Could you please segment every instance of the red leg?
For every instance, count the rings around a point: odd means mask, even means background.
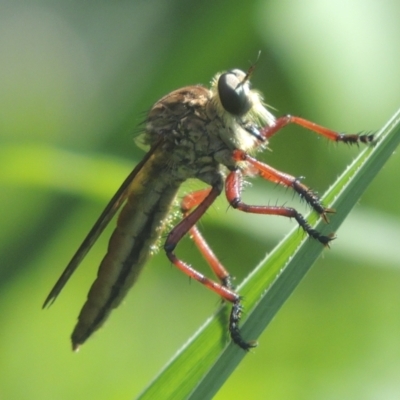
[[[280,206],[265,206],[249,205],[241,201],[242,173],[239,169],[230,172],[225,182],[226,196],[231,206],[245,212],[269,215],[277,215],[294,218],[307,234],[327,246],[332,239],[333,241],[333,235],[327,236],[321,234],[310,226],[302,214],[293,208]],[[236,160],[247,161],[252,167],[256,168],[259,173],[263,178],[292,188],[304,198],[325,220],[327,219],[325,213],[334,211],[323,207],[319,199],[310,189],[303,185],[295,178],[280,172],[256,160],[240,150],[235,150],[233,155]]]
[[[323,219],[328,222],[326,214],[335,212],[334,210],[323,206],[318,196],[309,188],[300,182],[300,179],[279,171],[259,161],[240,150],[235,150],[233,153],[233,158],[237,161],[244,161],[248,164],[263,178],[269,181],[291,188],[297,192],[316,212],[320,214]],[[235,179],[239,179],[239,177],[227,177],[226,184],[226,190],[232,193],[236,193],[240,198],[240,182],[235,184]],[[232,179],[233,183],[229,183]],[[232,185],[234,188],[230,189]]]
[[[280,117],[275,121],[274,125],[265,127],[260,131],[261,136],[267,139],[271,137],[281,129],[285,126],[289,124],[296,124],[301,126],[325,137],[333,141],[342,142],[350,144],[369,143],[373,141],[373,134],[364,134],[360,135],[356,134],[344,134],[336,132],[299,117],[289,115],[285,115],[287,116]]]
[[[168,258],[175,266],[187,275],[201,283],[216,293],[225,300],[233,303],[232,308],[229,325],[229,330],[233,341],[246,351],[257,344],[252,342],[248,343],[242,339],[239,328],[239,321],[241,316],[242,308],[239,295],[232,290],[230,286],[229,274],[218,260],[201,235],[195,226],[196,223],[215,200],[222,190],[215,185],[211,190],[207,189],[193,193],[193,194],[185,197],[182,202],[182,210],[184,214],[184,219],[176,226],[172,229],[167,238],[164,247]],[[174,249],[183,236],[189,232],[192,234],[193,239],[207,261],[222,283],[222,284],[213,281],[197,271],[188,264],[178,258],[174,253]],[[197,205],[196,209],[190,213],[188,211]]]
[[[222,283],[222,286],[232,290],[231,278],[229,274],[217,258],[195,225],[189,230],[193,240],[206,260]],[[239,327],[239,323],[242,312],[242,306],[240,302],[240,297],[237,300],[233,302],[229,323],[229,330],[233,342],[246,351],[258,344],[255,341],[247,342],[242,338]],[[205,189],[190,194],[182,199],[181,208],[184,216],[188,215],[189,211],[204,200],[209,193],[211,189]]]
[[[222,266],[217,259],[202,237],[196,234],[195,224],[215,200],[221,190],[216,187],[212,187],[214,188],[194,193],[193,196],[187,196],[184,200],[182,207],[184,210],[184,217],[180,223],[172,229],[167,238],[164,246],[167,256],[173,264],[190,277],[200,282],[218,294],[227,301],[234,302],[239,300],[239,296],[228,288],[209,279],[178,258],[174,253],[174,249],[183,236],[190,231],[194,232],[196,239],[201,238],[199,248],[206,250],[203,254],[217,275],[221,280],[227,277],[228,273]],[[197,208],[189,214],[189,209],[198,204]]]
[[[223,266],[207,243],[195,224],[189,232],[192,239],[207,262],[215,274],[219,279],[221,281],[222,285],[228,288],[232,288],[230,276],[226,269]],[[211,189],[204,189],[189,194],[182,199],[181,206],[181,210],[185,218],[189,213],[190,211],[204,200],[210,192]]]

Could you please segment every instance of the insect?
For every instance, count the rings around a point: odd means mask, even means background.
[[[117,225],[110,239],[107,252],[100,265],[97,278],[92,285],[71,337],[73,349],[77,350],[104,322],[112,310],[118,306],[138,276],[166,229],[172,206],[182,183],[191,178],[196,178],[208,185],[206,189],[199,190],[184,196],[181,202],[182,219],[167,235],[163,247],[170,262],[191,278],[206,286],[232,305],[229,322],[229,330],[232,341],[245,350],[255,346],[255,342],[247,341],[242,337],[239,326],[242,311],[241,298],[234,290],[230,275],[207,244],[195,225],[223,190],[230,205],[234,208],[245,212],[266,215],[278,215],[294,219],[305,232],[326,247],[334,236],[325,236],[310,226],[304,217],[293,208],[284,206],[250,205],[241,201],[242,182],[246,176],[257,176],[292,189],[301,197],[327,222],[327,214],[335,211],[324,207],[317,195],[297,178],[277,170],[250,155],[266,148],[270,138],[288,124],[295,124],[321,135],[333,141],[353,144],[373,142],[373,134],[346,134],[338,133],[301,118],[289,115],[277,118],[267,109],[259,92],[252,89],[249,82],[254,66],[246,72],[236,69],[218,74],[212,79],[210,89],[200,85],[186,87],[173,91],[155,103],[148,113],[142,138],[144,144],[150,148],[144,158],[133,170],[113,197],[88,234],[46,299],[43,307],[50,306],[101,233],[120,207],[125,203],[118,217]],[[218,281],[209,279],[177,256],[174,249],[185,234],[189,234],[217,277]]]

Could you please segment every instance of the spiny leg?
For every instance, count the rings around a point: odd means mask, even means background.
[[[282,206],[267,206],[249,205],[241,201],[241,186],[242,174],[240,170],[233,170],[228,176],[226,180],[226,196],[228,201],[232,207],[245,212],[266,215],[277,215],[295,219],[297,222],[309,236],[317,240],[326,246],[330,244],[328,243],[334,238],[331,236],[327,236],[323,235],[309,225],[305,218],[296,210],[294,208]]]
[[[196,232],[199,233],[195,227],[196,223],[207,210],[215,200],[222,190],[222,185],[219,184],[214,186],[207,192],[207,190],[195,193],[192,198],[188,197],[186,205],[191,207],[186,207],[185,216],[183,220],[176,226],[172,230],[169,234],[164,245],[165,252],[170,261],[179,269],[187,275],[201,283],[213,291],[226,300],[233,304],[231,314],[229,328],[230,334],[233,342],[243,349],[247,350],[257,345],[252,342],[249,343],[243,340],[240,333],[239,324],[242,308],[239,295],[229,288],[229,280],[226,285],[218,283],[206,277],[197,271],[188,264],[178,258],[174,253],[174,249],[183,236],[189,232],[194,233],[200,244],[199,249],[206,249],[204,255],[207,261],[211,261],[210,265],[219,278],[223,281],[224,277],[229,277],[228,273],[219,262],[200,234],[196,236]],[[192,207],[198,204],[197,208],[189,214],[189,209]]]
[[[278,118],[272,126],[266,126],[260,130],[260,135],[266,139],[270,138],[285,126],[291,124],[296,124],[323,136],[333,141],[346,143],[349,144],[359,144],[360,142],[365,144],[372,143],[374,139],[374,134],[347,134],[339,133],[324,127],[302,118],[290,115],[286,115]]]
[[[335,213],[333,209],[324,207],[321,202],[320,198],[309,188],[305,185],[301,183],[299,179],[275,169],[259,161],[240,150],[233,151],[233,158],[237,161],[244,161],[263,178],[269,181],[291,188],[324,219],[325,222],[328,222],[327,213]],[[234,170],[227,178],[225,183],[228,200],[231,199],[233,203],[240,201],[241,187],[241,179],[242,173],[238,170]],[[285,215],[285,211],[278,211],[277,215],[284,215],[290,217],[294,217],[307,233],[308,231],[303,225],[302,220],[305,222],[304,218],[295,209],[287,208],[294,211],[289,215]],[[266,207],[272,209],[276,208],[281,209],[286,209],[285,207]],[[249,212],[264,213],[261,211],[243,210]],[[271,213],[265,211],[265,214],[274,214],[273,210]],[[254,206],[256,210],[258,206]],[[267,206],[260,206],[262,208]]]

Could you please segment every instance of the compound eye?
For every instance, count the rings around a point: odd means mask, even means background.
[[[249,111],[252,105],[250,99],[246,90],[248,83],[240,80],[236,73],[231,71],[223,74],[219,77],[218,84],[218,93],[222,104],[225,110],[230,113],[234,115],[239,116],[243,115]]]

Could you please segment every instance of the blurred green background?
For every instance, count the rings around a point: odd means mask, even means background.
[[[174,353],[218,307],[220,299],[173,268],[162,252],[152,259],[134,289],[104,327],[74,355],[68,339],[107,244],[110,226],[50,310],[40,310],[44,299],[102,209],[143,154],[132,141],[151,104],[169,91],[189,84],[208,83],[215,72],[233,68],[247,69],[262,51],[252,81],[278,115],[292,113],[344,132],[377,131],[400,105],[400,26],[398,22],[400,3],[393,0],[379,2],[355,0],[257,1],[218,0],[213,2],[163,1],[0,1],[0,219],[0,399],[129,399],[137,396]],[[261,338],[258,348],[248,355],[215,398],[286,399],[400,399],[400,276],[398,247],[400,239],[399,155],[395,153],[338,233],[338,238],[316,265]],[[243,215],[228,208],[223,198],[207,213],[200,227],[222,261],[240,282],[261,258],[294,226],[294,222],[271,217]],[[357,153],[357,148],[333,145],[297,127],[289,127],[270,142],[271,149],[258,158],[295,176],[306,176],[305,182],[322,194]],[[307,211],[289,192],[256,180],[243,196],[249,203],[287,203]],[[191,242],[184,239],[176,253],[204,272],[209,271]]]

